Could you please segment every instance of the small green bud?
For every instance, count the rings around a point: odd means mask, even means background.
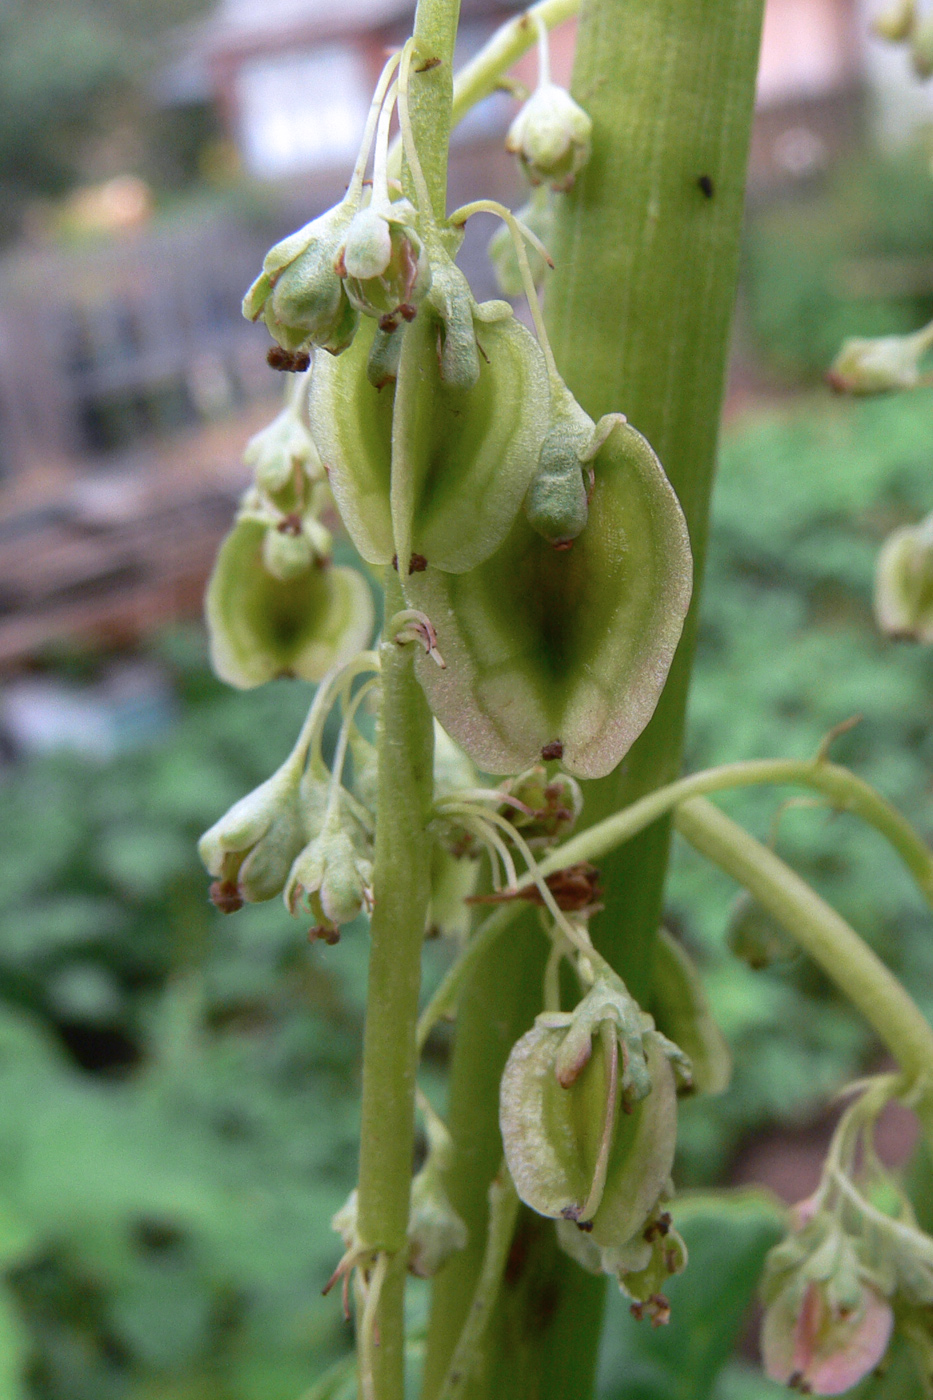
[[[571,189],[577,174],[589,159],[591,148],[592,120],[566,90],[550,82],[543,82],[525,103],[511,124],[506,140],[506,149],[517,155],[533,185],[545,183],[558,192]]]
[[[295,858],[283,893],[289,912],[295,915],[303,904],[307,907],[318,925],[332,931],[354,920],[370,900],[372,879],[372,861],[362,853],[346,828],[347,819],[339,813],[326,821],[322,829]]]
[[[755,970],[764,969],[779,961],[790,959],[796,955],[798,947],[793,939],[774,918],[774,917],[746,892],[742,891],[733,902],[727,926],[726,941],[733,954]]]
[[[294,351],[315,344],[337,355],[351,343],[359,322],[359,314],[352,305],[334,266],[345,241],[347,231],[356,211],[350,202],[344,201],[272,247],[266,256],[261,274],[248,291],[243,302],[243,315],[253,322],[262,317],[274,339],[286,350]]]
[[[930,344],[929,331],[925,328],[911,335],[870,338],[852,338],[845,340],[826,377],[831,387],[838,392],[862,396],[916,388],[920,378],[919,363]]]
[[[273,495],[294,484],[296,471],[309,481],[320,481],[324,475],[322,464],[310,433],[300,418],[290,407],[285,407],[268,425],[249,440],[243,458],[245,464],[253,468],[255,484],[266,495]]]
[[[902,42],[910,38],[916,19],[916,7],[915,0],[894,0],[893,4],[873,18],[871,27],[874,34],[883,39],[895,43]]]
[[[525,515],[533,529],[557,549],[567,549],[586,526],[588,516],[588,493],[583,474],[583,463],[591,458],[596,430],[593,421],[582,409],[565,386],[552,385],[549,427],[543,442],[537,470],[523,502]]]
[[[582,810],[583,796],[579,785],[569,774],[559,773],[550,778],[544,764],[536,764],[521,774],[500,784],[504,793],[520,802],[530,810],[525,813],[509,804],[502,804],[501,813],[521,834],[531,849],[545,849],[563,840],[572,830]]]
[[[875,614],[882,631],[891,636],[927,643],[933,642],[933,513],[916,526],[905,526],[893,532],[885,542],[878,559],[875,583]]]
[[[514,297],[523,296],[525,290],[512,236],[508,227],[502,222],[488,243],[488,255],[493,266],[498,284],[503,295]],[[556,204],[553,193],[547,185],[541,185],[534,190],[528,203],[515,212],[515,218],[539,238],[546,247],[550,247],[554,235],[556,219]],[[547,265],[535,246],[528,244],[526,252],[535,287],[540,288],[544,281]]]
[[[198,846],[200,858],[215,881],[210,897],[225,912],[232,912],[244,903],[269,900],[282,891],[292,862],[301,847],[303,835],[299,798],[300,769],[288,761],[258,788],[240,800],[201,837]]]
[[[416,211],[408,200],[403,199],[392,203],[375,202],[357,212],[348,228],[345,245],[338,255],[336,269],[342,277],[351,303],[363,314],[374,317],[389,331],[400,322],[412,319],[431,282],[431,267],[423,243],[415,227]]]
[[[652,987],[651,1010],[659,1030],[682,1049],[689,1058],[692,1072],[692,1086],[698,1093],[719,1094],[727,1088],[731,1077],[732,1059],[728,1043],[715,1020],[698,970],[684,947],[662,927],[658,931]]]
[[[341,566],[313,568],[284,581],[272,575],[262,559],[267,526],[258,520],[240,519],[222,545],[207,589],[206,608],[212,666],[220,678],[239,688],[250,688],[280,676],[294,676],[318,682],[333,665],[349,659],[369,642],[375,620],[370,588],[359,571]]]
[[[914,71],[919,78],[926,79],[933,76],[933,17],[928,16],[914,24],[910,38],[910,56]]]

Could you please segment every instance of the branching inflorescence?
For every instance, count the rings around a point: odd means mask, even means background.
[[[271,249],[244,301],[244,315],[265,321],[289,376],[283,411],[246,449],[255,477],[218,559],[206,599],[214,666],[226,681],[245,688],[284,674],[319,684],[296,747],[276,773],[217,822],[200,841],[215,904],[225,912],[281,894],[290,913],[310,919],[311,937],[332,944],[361,914],[373,917],[360,1184],[333,1222],[346,1247],[332,1279],[356,1305],[359,1383],[366,1400],[397,1400],[402,1394],[404,1272],[431,1278],[468,1240],[443,1183],[459,1148],[424,1096],[417,1096],[429,1150],[413,1177],[414,1064],[438,1020],[452,1014],[476,966],[530,903],[549,947],[536,1022],[511,1047],[500,1090],[503,1163],[490,1188],[489,1226],[473,1303],[439,1394],[450,1400],[468,1384],[497,1298],[520,1200],[554,1224],[559,1245],[583,1268],[615,1277],[637,1315],[667,1321],[666,1281],[688,1262],[670,1211],[678,1094],[725,1089],[730,1060],[686,951],[661,931],[652,1017],[590,940],[589,919],[603,904],[596,861],[668,811],[692,843],[732,873],[856,1000],[900,1062],[901,1072],[863,1087],[842,1121],[817,1195],[798,1212],[790,1239],[772,1254],[766,1277],[765,1358],[772,1375],[832,1395],[878,1362],[895,1324],[930,1357],[933,1244],[918,1228],[902,1192],[871,1151],[871,1127],[887,1098],[911,1102],[932,1127],[933,1033],[888,972],[776,857],[716,814],[702,794],[752,782],[799,783],[877,826],[931,897],[933,864],[923,843],[879,795],[821,755],[811,763],[742,764],[681,780],[573,836],[585,800],[578,779],[603,777],[619,764],[654,712],[681,634],[693,586],[690,544],[681,506],[651,446],[617,409],[594,423],[559,375],[538,302],[555,210],[590,157],[591,118],[549,75],[547,27],[572,6],[547,0],[493,39],[453,98],[459,108],[491,87],[523,45],[539,42],[539,85],[513,121],[507,141],[535,188],[520,215],[481,198],[442,219],[433,203],[450,120],[450,93],[437,99],[441,151],[420,139],[429,77],[451,61],[418,34],[389,59],[377,85],[359,157],[343,201]],[[479,303],[453,258],[466,220],[482,213],[502,219],[490,248],[506,293],[527,295],[536,337],[499,300]],[[927,332],[893,350],[846,349],[835,374],[850,389],[913,378]],[[330,563],[333,508],[373,577],[384,584],[387,622],[377,651],[368,651],[375,615],[367,573]],[[421,938],[429,932],[452,940],[451,969],[416,1024]],[[333,713],[339,721],[333,754],[325,759],[324,725]],[[389,148],[397,112],[402,160]]]

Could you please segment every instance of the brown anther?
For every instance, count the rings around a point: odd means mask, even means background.
[[[335,274],[342,279],[347,278],[347,271],[345,261],[345,247],[340,249],[333,265]]]
[[[646,1307],[651,1319],[651,1323],[654,1328],[666,1325],[670,1322],[671,1311],[669,1301],[665,1295],[658,1293],[651,1295],[647,1301]]]
[[[244,900],[236,882],[219,880],[212,883],[209,890],[209,899],[221,913],[229,914],[239,911],[243,906]]]
[[[397,309],[399,314],[406,322],[410,322],[414,320],[417,314],[417,308],[408,302],[402,302]]]
[[[812,1388],[809,1383],[805,1380],[803,1371],[796,1371],[788,1378],[787,1385],[789,1389],[794,1390],[801,1394],[807,1395],[812,1394]]]
[[[630,1313],[636,1321],[642,1321],[645,1313],[645,1304],[641,1302],[633,1302],[630,1306]]]
[[[379,318],[378,325],[379,330],[387,334],[392,334],[398,329],[399,323],[397,316],[397,312],[393,311],[385,314]]]
[[[670,1214],[665,1212],[655,1220],[651,1222],[645,1230],[643,1237],[645,1241],[651,1243],[656,1239],[664,1237],[669,1233],[672,1223],[672,1218]]]
[[[267,350],[266,359],[267,363],[272,369],[283,372],[302,373],[308,369],[310,364],[310,355],[308,351],[289,351],[275,344]]]
[[[276,528],[282,534],[295,537],[300,536],[302,532],[302,521],[300,515],[296,513],[292,513],[285,516]]]
[[[585,1221],[576,1221],[577,1228],[585,1233],[590,1233],[593,1229],[593,1220],[587,1220]]]
[[[541,758],[545,761],[560,760],[563,755],[563,743],[558,738],[541,747]]]
[[[427,560],[423,555],[413,552],[410,558],[408,571],[409,575],[425,571],[427,567]]]
[[[571,539],[552,542],[552,548],[557,552],[565,552],[570,550],[573,546],[574,541]]]
[[[308,933],[309,942],[313,943],[319,941],[325,942],[328,946],[335,946],[340,940],[340,932],[339,927],[322,924],[310,929]]]
[[[416,73],[424,73],[432,70],[441,65],[443,60],[438,56],[434,56],[415,68]]]
[[[397,554],[393,554],[391,565],[396,572],[398,572],[398,558]]]
[[[593,912],[602,907],[599,903],[603,893],[598,884],[599,874],[598,869],[586,861],[555,872],[544,880],[558,907],[565,912],[579,912],[585,909]],[[517,890],[506,890],[484,895],[468,896],[464,902],[471,904],[508,902],[518,898],[542,907],[545,902],[537,885],[529,885]]]

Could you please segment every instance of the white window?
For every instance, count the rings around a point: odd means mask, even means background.
[[[240,68],[236,80],[241,152],[250,173],[260,178],[273,178],[351,163],[356,157],[370,100],[369,78],[361,56],[347,45],[329,44],[310,50],[251,58]]]

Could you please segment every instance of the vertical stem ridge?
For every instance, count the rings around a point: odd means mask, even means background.
[[[379,1345],[373,1349],[376,1400],[402,1400],[404,1393],[404,1291],[407,1267],[407,1235],[414,1140],[414,1111],[417,1056],[415,1039],[421,975],[421,951],[430,894],[430,844],[427,834],[433,795],[433,725],[425,697],[414,675],[412,646],[400,647],[389,637],[380,644],[382,699],[378,737],[379,774],[368,993],[363,1052],[362,1115],[357,1229],[363,1246],[386,1251],[390,1257],[377,1314]],[[388,618],[403,605],[400,586],[393,572],[387,569],[386,614]]]
[[[562,205],[553,251],[557,268],[547,292],[547,318],[554,354],[567,383],[589,415],[622,410],[656,449],[688,518],[698,583],[702,569],[735,285],[763,0],[583,0],[572,93],[594,120],[592,159]],[[528,1222],[537,1254],[535,1297],[504,1294],[501,1324],[489,1335],[485,1373],[469,1389],[469,1400],[585,1400],[594,1384],[601,1286],[559,1255],[549,1222]],[[470,1148],[447,1179],[452,1200],[477,1238],[486,1230],[483,1192],[466,1178],[471,1166],[499,1161],[496,1083],[509,1048],[500,1029],[524,1030],[537,969],[529,966],[510,998],[499,984],[503,948],[497,947],[475,974],[475,991],[463,1000],[454,1055],[450,1123],[458,1143],[471,1134]],[[650,1003],[653,952],[669,849],[669,822],[657,823],[603,863],[606,912],[593,921],[594,939],[640,1001]],[[650,726],[612,776],[585,785],[584,821],[590,825],[678,775],[686,697],[695,636],[695,604],[665,690]],[[424,1395],[430,1397],[472,1293],[479,1261],[469,1256],[443,1272],[436,1283]]]

